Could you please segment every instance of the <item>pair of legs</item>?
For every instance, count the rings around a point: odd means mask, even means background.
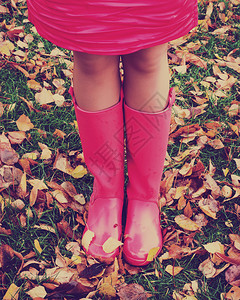
[[[137,110],[149,112],[154,112],[161,111],[166,106],[169,92],[169,73],[167,55],[167,44],[160,45],[138,51],[134,53],[123,55],[122,60],[124,68],[124,98],[128,106]],[[112,106],[118,102],[120,93],[119,56],[111,55],[96,55],[78,52],[74,52],[74,92],[78,106],[84,110],[89,111],[97,111],[105,109]],[[151,97],[153,100],[149,105],[145,105]],[[153,97],[157,92],[161,97]]]
[[[128,183],[127,192],[128,198],[126,223],[124,237],[123,253],[126,261],[134,265],[144,265],[149,263],[160,251],[162,244],[162,238],[159,219],[158,198],[159,187],[165,158],[171,114],[171,107],[175,98],[169,90],[169,79],[167,55],[167,44],[165,44],[122,56],[124,71],[124,111],[122,105],[122,101],[119,102],[120,89],[119,56],[102,56],[79,53],[74,53],[74,93],[73,98],[85,160],[90,172],[94,175],[94,185],[88,212],[88,220],[83,235],[82,244],[87,253],[97,258],[112,259],[117,255],[119,249],[106,250],[106,243],[114,244],[112,238],[119,241],[121,237],[121,223],[123,199],[124,172],[123,123],[123,110],[127,139]],[[152,258],[148,258],[151,252]]]

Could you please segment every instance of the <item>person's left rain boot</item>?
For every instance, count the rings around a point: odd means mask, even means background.
[[[84,111],[77,105],[72,88],[68,91],[72,95],[79,131],[85,162],[89,170],[94,177],[93,192],[90,199],[87,223],[83,233],[82,244],[86,253],[100,260],[106,260],[110,263],[119,253],[119,248],[122,231],[122,211],[124,192],[124,154],[123,131],[123,119],[122,96],[118,103],[113,106],[103,110],[94,112]]]
[[[127,188],[127,217],[124,236],[123,254],[126,261],[131,264],[137,266],[143,266],[148,264],[160,253],[162,246],[162,237],[160,221],[160,214],[158,204],[158,200],[160,185],[168,143],[171,115],[171,109],[175,99],[175,93],[173,89],[170,89],[167,107],[163,110],[159,112],[153,113],[138,111],[129,107],[125,103],[124,107],[125,115],[125,123],[127,138],[127,154],[128,176],[129,180]]]

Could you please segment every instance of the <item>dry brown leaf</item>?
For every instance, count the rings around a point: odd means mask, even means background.
[[[219,202],[209,197],[210,198],[205,199],[201,199],[198,204],[200,208],[205,214],[214,219],[217,219],[216,214],[220,209],[219,206]]]
[[[193,214],[193,212],[189,201],[184,209],[184,215],[189,218],[191,218]]]
[[[224,299],[229,300],[239,300],[240,298],[240,288],[236,286],[234,286],[228,291],[229,292],[225,294]]]
[[[101,284],[98,290],[99,291],[99,295],[105,299],[111,299],[116,297],[116,291],[112,285],[108,283],[104,283],[102,284]]]
[[[234,286],[240,286],[240,265],[232,265],[232,266],[228,268],[228,269],[225,273],[225,278],[228,283]]]
[[[212,198],[217,198],[219,197],[221,192],[220,188],[210,174],[204,174],[203,178],[204,180],[203,185],[204,183],[204,185],[207,189],[211,190],[211,195],[214,197]]]
[[[26,140],[26,133],[23,131],[15,131],[13,132],[8,132],[8,137],[12,145],[13,144],[21,144],[24,140],[25,138]]]
[[[67,267],[62,268],[56,267],[52,268],[47,268],[45,272],[47,274],[43,276],[46,278],[46,277],[53,282],[58,283],[66,283],[70,282],[70,280],[78,276],[78,273],[76,269],[74,269]]]
[[[74,169],[72,167],[64,154],[58,152],[55,160],[53,165],[53,169],[57,169],[61,171],[70,175],[71,175]]]
[[[229,186],[225,185],[224,185],[221,190],[221,195],[226,198],[230,198],[232,195],[232,190]]]
[[[233,174],[231,174],[231,176],[232,182],[235,187],[239,187],[240,185],[240,176]],[[237,197],[236,196],[235,194],[233,198]],[[235,188],[234,189],[235,191]]]
[[[209,145],[215,149],[220,149],[224,148],[224,146],[220,139],[216,139],[214,140],[210,140],[208,143]]]
[[[29,203],[31,207],[34,206],[38,195],[38,190],[37,186],[34,186],[31,191],[29,199]]]
[[[195,215],[193,219],[193,220],[196,224],[200,226],[200,228],[206,226],[208,224],[208,220],[206,218],[204,214],[200,213],[200,214]]]
[[[15,201],[11,203],[11,205],[13,208],[17,208],[17,209],[21,210],[25,207],[25,203],[20,199],[19,199],[15,200]]]
[[[216,267],[215,269],[213,262],[209,259],[211,258],[209,258],[207,259],[200,264],[198,268],[200,272],[201,271],[203,273],[206,278],[211,278],[215,275],[216,271]]]
[[[29,88],[37,91],[41,91],[42,89],[42,87],[40,83],[32,79],[27,81],[27,85]]]
[[[238,250],[240,250],[240,236],[237,234],[229,234],[229,236],[230,240],[234,243],[234,247]]]
[[[186,230],[193,231],[199,230],[200,228],[196,223],[189,218],[184,215],[179,215],[175,217],[175,222],[182,228]]]
[[[228,110],[228,113],[229,117],[233,117],[238,115],[239,113],[240,108],[239,110],[239,104],[233,103]]]
[[[123,284],[120,288],[118,293],[116,294],[119,296],[120,300],[130,300],[128,299],[137,300],[147,300],[147,294],[142,286],[138,284],[134,283],[130,284]]]
[[[66,135],[64,132],[58,129],[55,129],[54,133],[53,134],[53,135],[62,139],[64,139]]]
[[[27,115],[22,114],[18,119],[16,122],[16,124],[19,130],[22,131],[28,131],[33,128],[34,128],[34,126],[31,122],[29,118],[30,117],[25,116]]]

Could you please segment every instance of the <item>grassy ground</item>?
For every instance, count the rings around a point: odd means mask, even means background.
[[[144,269],[131,268],[125,265],[119,271],[119,277],[127,283],[139,283],[155,299],[239,299],[235,291],[231,297],[226,293],[233,287],[226,280],[225,269],[217,275],[214,269],[219,270],[229,262],[225,257],[218,261],[212,250],[206,250],[203,245],[219,241],[216,251],[228,256],[236,258],[240,253],[235,240],[240,241],[239,230],[239,187],[240,171],[239,160],[240,132],[239,113],[239,45],[239,1],[202,1],[199,4],[199,26],[186,37],[172,42],[169,51],[169,60],[171,72],[171,86],[175,87],[177,94],[177,100],[173,113],[168,153],[170,157],[166,166],[161,189],[162,224],[165,237],[165,243],[160,257]],[[80,299],[85,294],[65,293],[64,289],[50,297],[50,292],[55,288],[48,286],[49,278],[40,277],[47,268],[60,267],[56,262],[56,246],[64,258],[63,265],[68,266],[66,261],[72,257],[72,253],[65,246],[71,241],[81,241],[86,206],[79,206],[77,211],[70,205],[63,204],[55,199],[49,205],[46,193],[60,188],[50,186],[38,192],[34,203],[30,203],[34,197],[29,179],[43,179],[45,183],[52,182],[60,184],[66,181],[71,182],[79,194],[83,194],[85,199],[89,200],[92,190],[93,178],[89,173],[78,179],[53,166],[63,153],[73,169],[82,163],[80,156],[81,146],[74,121],[75,117],[70,97],[67,91],[70,85],[72,73],[71,53],[61,48],[62,53],[56,52],[56,47],[38,36],[31,23],[26,22],[26,1],[20,1],[14,5],[9,1],[3,1],[0,6],[6,8],[6,13],[2,13],[2,40],[0,44],[1,63],[0,72],[1,83],[0,96],[0,132],[9,137],[9,133],[20,130],[16,122],[22,114],[29,117],[34,127],[25,131],[26,137],[22,142],[12,143],[11,148],[16,151],[21,159],[13,164],[15,168],[27,173],[27,191],[21,194],[18,189],[19,182],[0,187],[0,227],[10,231],[0,230],[0,299],[4,296],[12,282],[19,288],[18,299],[33,299],[26,292],[37,286],[44,286],[49,295],[44,298],[53,299]],[[62,94],[65,99],[64,105],[58,106],[54,103],[40,105],[34,96],[44,87],[54,93]],[[19,272],[21,261],[28,262],[31,256],[35,262],[30,266],[39,273],[33,278],[24,278],[18,274],[30,268],[26,266]],[[51,153],[50,158],[44,160],[39,156],[42,152],[39,142],[47,146]],[[211,257],[212,274],[207,273],[207,268],[199,269],[199,265]],[[178,274],[171,275],[168,271],[167,265],[183,268]],[[100,296],[96,292],[92,299],[108,299],[112,297],[109,291]],[[23,155],[37,150],[39,155],[30,159],[22,159]],[[11,204],[19,198],[24,202],[24,208],[15,207]],[[49,225],[54,229],[54,233],[37,227],[42,224]],[[7,165],[4,161],[0,167],[0,183],[3,182],[3,167]],[[187,218],[180,224],[175,217],[180,215]],[[65,134],[63,138],[55,135],[56,128]],[[46,262],[47,266],[35,267],[41,262]],[[71,266],[72,269],[79,271],[78,266]],[[30,163],[29,167],[31,171],[26,167],[26,160]],[[11,248],[6,250],[3,246],[8,244]],[[96,282],[92,290],[97,291]],[[189,154],[181,156],[188,149]],[[167,260],[163,253],[169,253]],[[72,290],[68,285],[65,290]],[[198,223],[197,229],[192,228]],[[203,186],[204,191],[198,191]],[[197,220],[201,217],[203,223]]]

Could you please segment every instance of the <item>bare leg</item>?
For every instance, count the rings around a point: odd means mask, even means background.
[[[123,56],[124,74],[124,94],[125,100],[128,106],[137,110],[149,112],[155,112],[163,110],[167,104],[169,89],[169,70],[167,56],[167,44],[168,43],[156,46],[147,49],[143,49],[134,53],[128,54]]]
[[[120,89],[119,64],[119,56],[114,56],[96,55],[79,52],[74,52],[74,70],[73,74],[74,88],[74,92],[77,104],[82,109],[88,111],[96,111],[103,110],[114,105],[119,101]]]

